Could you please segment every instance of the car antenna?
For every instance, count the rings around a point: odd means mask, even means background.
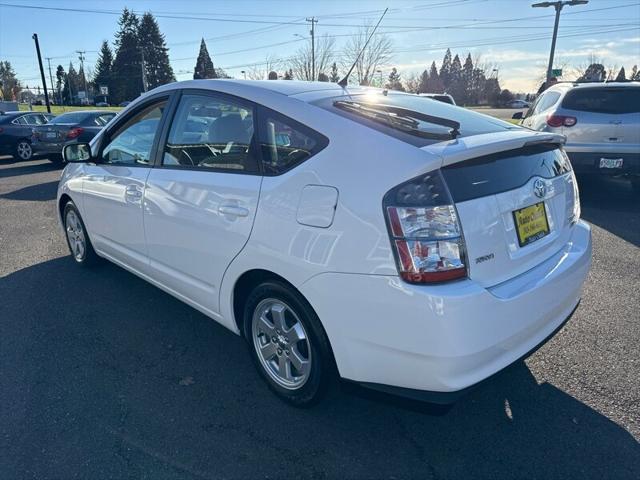
[[[384,11],[380,18],[363,47],[359,53],[356,59],[345,76],[345,77],[341,79],[338,83],[343,88],[347,86],[349,77],[360,58],[378,27],[388,10],[388,6]]]

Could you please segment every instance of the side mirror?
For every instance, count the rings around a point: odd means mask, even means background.
[[[517,112],[512,115],[512,119],[517,120],[521,120],[523,117],[523,112]]]
[[[72,163],[85,162],[91,159],[91,151],[90,147],[88,143],[79,143],[75,144],[70,144],[65,146],[62,151],[63,159],[67,162]]]

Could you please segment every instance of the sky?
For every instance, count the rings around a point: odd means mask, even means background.
[[[393,59],[383,70],[385,77],[394,66],[404,78],[428,68],[434,59],[439,67],[447,46],[463,60],[469,52],[492,70],[496,68],[502,87],[518,92],[535,91],[544,75],[549,55],[554,17],[554,8],[532,8],[530,0],[166,0],[0,0],[0,60],[10,61],[24,87],[41,85],[32,34],[38,33],[42,56],[51,58],[52,71],[60,63],[67,69],[70,61],[78,68],[78,50],[85,51],[85,68],[89,70],[95,65],[102,40],[113,42],[119,15],[125,6],[136,12],[150,11],[156,16],[167,43],[171,63],[178,81],[192,78],[201,38],[205,39],[215,66],[224,68],[232,77],[243,78],[242,70],[260,69],[268,56],[284,59],[293,55],[309,39],[309,26],[305,18],[316,17],[316,36],[328,35],[334,37],[337,55],[348,39],[362,24],[376,22],[384,9],[390,8],[378,30],[386,33],[393,42]],[[563,68],[563,80],[574,80],[576,69],[584,68],[594,57],[610,69],[626,68],[627,72],[640,61],[640,0],[589,0],[588,5],[566,6],[561,15],[555,65]]]

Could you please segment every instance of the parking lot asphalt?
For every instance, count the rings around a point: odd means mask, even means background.
[[[282,478],[345,479],[466,479],[470,478],[585,479],[640,479],[640,200],[625,181],[614,179],[581,185],[583,217],[593,225],[593,266],[578,310],[568,324],[546,345],[527,360],[513,365],[468,395],[444,415],[437,416],[428,406],[377,396],[358,390],[334,390],[322,404],[304,411],[286,406],[270,393],[253,368],[244,342],[205,316],[118,267],[108,263],[92,271],[79,268],[71,261],[56,221],[55,193],[60,171],[44,159],[23,163],[0,157],[0,479],[278,479]]]

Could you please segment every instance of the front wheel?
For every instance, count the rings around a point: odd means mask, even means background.
[[[72,256],[77,263],[83,266],[91,266],[98,263],[99,259],[92,246],[84,224],[82,220],[79,212],[73,202],[69,201],[65,206],[63,215],[65,232],[68,246]]]
[[[25,139],[22,139],[17,143],[14,154],[14,157],[19,160],[27,161],[31,159],[33,155],[33,150],[30,141]]]
[[[255,288],[248,298],[246,304],[244,318],[245,331],[252,357],[261,375],[272,391],[289,404],[300,407],[312,405],[322,397],[335,374],[333,359],[328,340],[317,316],[305,299],[285,284],[273,281],[264,283]]]

